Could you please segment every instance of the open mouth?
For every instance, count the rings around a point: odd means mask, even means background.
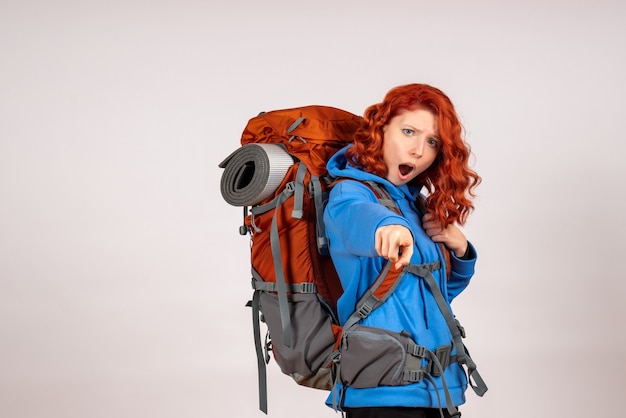
[[[399,167],[400,174],[405,177],[409,175],[414,169],[414,167],[409,165],[404,164],[400,164]]]

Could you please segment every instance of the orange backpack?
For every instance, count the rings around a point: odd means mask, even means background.
[[[302,385],[329,390],[332,386],[331,372],[332,355],[342,335],[335,316],[337,300],[342,293],[342,287],[329,255],[323,223],[323,211],[331,181],[327,174],[326,163],[334,153],[351,142],[354,134],[361,124],[361,118],[344,110],[325,106],[306,106],[306,107],[265,112],[249,120],[242,134],[241,147],[225,159],[219,166],[224,169],[221,184],[221,192],[225,200],[233,206],[244,206],[244,223],[239,233],[251,235],[252,285],[255,291],[250,305],[253,309],[253,322],[259,372],[260,408],[267,413],[265,364],[269,359],[268,351],[273,351],[274,357],[283,372]],[[266,322],[271,341],[261,342],[259,320]],[[307,320],[306,324],[300,322],[303,317]]]
[[[343,328],[336,319],[336,303],[342,292],[342,287],[330,257],[323,222],[323,213],[329,190],[334,180],[328,175],[326,164],[332,155],[351,142],[355,132],[361,126],[362,118],[343,110],[325,106],[307,106],[263,113],[249,120],[242,134],[240,147],[225,159],[219,166],[224,169],[220,185],[223,198],[231,205],[243,207],[244,224],[239,228],[242,235],[250,234],[253,298],[247,305],[252,307],[254,336],[258,367],[260,409],[267,414],[266,364],[271,350],[282,372],[290,376],[299,384],[314,388],[330,390],[337,386],[340,376],[341,342],[349,329],[388,299],[403,273],[390,268],[390,261],[357,305],[357,310]],[[438,363],[437,354],[423,351],[418,356],[417,366],[402,365],[409,377],[393,384],[408,384],[422,378],[421,357]],[[381,203],[393,211],[400,212],[384,189],[375,183],[367,183]],[[413,266],[420,275],[427,275],[429,269],[444,268],[445,258],[443,263]],[[261,337],[261,321],[267,325],[268,333],[264,343]],[[453,334],[460,333],[450,319]],[[407,357],[406,352],[399,355],[404,363]],[[373,376],[380,376],[378,369],[373,369]]]

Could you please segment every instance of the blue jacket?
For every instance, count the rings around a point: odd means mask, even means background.
[[[361,182],[346,180],[339,182],[332,188],[324,216],[329,242],[330,253],[343,285],[344,292],[338,303],[338,316],[342,325],[355,310],[356,303],[373,282],[383,267],[386,260],[376,254],[375,247],[375,230],[382,226],[394,224],[404,225],[411,230],[415,244],[411,264],[429,263],[441,259],[439,247],[425,234],[414,202],[420,190],[408,185],[396,186],[384,179],[346,164],[345,148],[334,155],[328,163],[329,172],[333,177],[362,180],[371,180],[383,185],[404,215],[400,216],[379,203],[377,198],[370,188]],[[383,328],[395,331],[408,331],[414,341],[434,351],[438,347],[451,344],[451,334],[435,300],[422,278],[407,273],[390,298],[360,323],[364,325]],[[384,386],[362,389],[347,387],[342,407],[370,407],[393,406],[418,407],[439,407],[436,393],[438,389],[442,404],[445,400],[440,378],[434,378],[437,389],[426,379],[414,384],[399,386]],[[474,272],[476,257],[475,249],[470,245],[469,259],[462,260],[451,255],[451,273],[447,282],[444,268],[432,273],[448,303],[466,288]],[[464,403],[467,384],[465,373],[458,363],[453,363],[445,370],[445,378],[455,406]],[[331,406],[333,393],[326,402]]]

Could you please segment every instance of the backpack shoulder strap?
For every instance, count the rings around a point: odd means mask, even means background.
[[[348,319],[342,328],[348,329],[354,325],[362,319],[366,318],[372,311],[384,303],[391,295],[399,283],[402,271],[402,269],[397,270],[393,267],[393,263],[389,259],[372,285],[358,301],[355,311]],[[378,199],[379,203],[398,214],[403,215],[389,194],[381,185],[373,181],[363,181],[374,193]]]
[[[469,382],[472,388],[477,395],[481,396],[487,391],[487,387],[484,381],[478,372],[476,365],[471,358],[466,350],[462,340],[464,336],[460,325],[453,315],[451,310],[432,275],[432,270],[427,268],[423,265],[409,265],[404,267],[403,271],[412,273],[420,277],[424,278],[433,295],[453,337],[453,344],[456,351],[457,361],[462,365],[467,367],[467,372],[470,378]]]
[[[381,204],[398,214],[403,215],[393,200],[383,186],[373,181],[362,181],[373,190]],[[451,254],[449,249],[442,243],[438,243],[440,254],[443,261],[447,279],[449,279],[451,271]],[[422,216],[427,212],[424,204],[424,198],[420,195],[414,202],[419,214]]]
[[[365,318],[375,309],[384,303],[389,298],[396,288],[400,281],[402,270],[393,268],[393,262],[388,260],[373,284],[358,301],[355,311],[351,315],[343,326],[343,330],[347,330],[361,320]]]
[[[386,301],[391,295],[399,283],[402,276],[403,269],[397,270],[392,267],[392,261],[387,261],[382,271],[372,285],[358,301],[355,311],[348,319],[344,325],[344,329],[348,329],[355,324],[369,315],[375,309]],[[381,204],[398,214],[402,215],[400,210],[389,194],[382,185],[373,181],[361,181],[365,184],[373,191]],[[439,243],[439,245],[447,276],[449,278],[450,270],[450,252],[443,243]],[[429,271],[430,277],[433,278],[430,272],[441,268],[441,264],[437,261],[429,264],[415,265],[423,270],[425,269]],[[421,195],[415,203],[419,213],[423,215],[426,211]],[[440,289],[435,285],[437,291]],[[340,178],[335,181],[341,181]]]
[[[451,272],[451,253],[449,249],[442,243],[438,243],[439,250],[444,264],[446,275],[446,279],[449,279]],[[426,214],[427,211],[425,205],[425,198],[420,194],[414,202],[419,214],[422,216]]]

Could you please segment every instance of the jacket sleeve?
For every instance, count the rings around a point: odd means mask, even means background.
[[[410,229],[408,221],[379,203],[375,195],[371,189],[362,183],[351,180],[344,180],[335,185],[331,190],[328,203],[325,211],[324,220],[327,232],[336,249],[340,247],[346,252],[357,256],[376,257],[375,242],[375,231],[382,226],[395,224],[405,226]]]
[[[464,290],[468,285],[474,273],[475,264],[477,260],[477,253],[472,244],[468,242],[469,250],[467,256],[462,259],[457,257],[451,252],[451,271],[447,286],[447,295],[450,302]]]

